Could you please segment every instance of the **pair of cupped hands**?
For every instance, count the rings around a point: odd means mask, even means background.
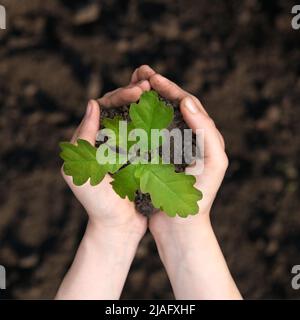
[[[223,138],[201,103],[196,97],[185,91],[171,81],[156,72],[150,67],[144,64],[133,72],[129,85],[107,93],[97,101],[93,100],[89,101],[85,114],[80,124],[74,133],[71,142],[76,144],[77,139],[84,139],[95,145],[96,135],[99,129],[100,107],[117,107],[129,104],[138,100],[143,92],[153,89],[161,96],[171,101],[176,101],[179,105],[184,119],[187,124],[194,132],[198,129],[202,129],[204,133],[204,168],[196,178],[195,187],[202,191],[204,197],[199,203],[199,214],[185,218],[171,217],[162,212],[155,213],[148,219],[136,211],[134,203],[127,199],[123,199],[114,192],[110,183],[112,179],[108,174],[98,186],[91,186],[88,181],[82,186],[75,186],[72,181],[72,177],[66,176],[62,169],[62,175],[74,194],[86,210],[89,217],[89,226],[98,232],[102,230],[124,235],[128,234],[135,235],[139,241],[146,231],[148,227],[153,235],[173,235],[179,230],[187,232],[204,224],[210,224],[210,211],[217,192],[223,179],[228,163]]]

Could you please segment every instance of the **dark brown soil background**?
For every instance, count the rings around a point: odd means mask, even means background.
[[[1,134],[0,195],[0,263],[6,267],[8,276],[5,298],[52,298],[73,258],[85,226],[86,218],[83,210],[66,186],[59,174],[60,164],[58,142],[69,138],[82,117],[88,99],[98,97],[107,91],[126,84],[133,69],[143,63],[149,64],[199,97],[206,107],[225,137],[230,163],[227,175],[214,206],[213,223],[231,270],[245,298],[299,298],[300,292],[291,289],[291,266],[300,263],[300,194],[299,189],[300,149],[300,30],[296,31],[291,28],[291,9],[294,1],[261,1],[257,0],[237,1],[188,0],[142,1],[4,0],[0,2],[7,7],[8,30],[0,30],[0,130]],[[123,298],[173,298],[172,291],[157,254],[154,242],[148,233],[140,245],[123,293]]]

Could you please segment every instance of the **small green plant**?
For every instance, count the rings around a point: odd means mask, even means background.
[[[73,183],[78,186],[82,185],[89,180],[91,185],[94,186],[100,183],[106,174],[112,174],[113,180],[111,183],[114,190],[120,197],[124,198],[128,197],[129,201],[134,201],[137,191],[150,194],[151,200],[155,208],[163,210],[170,216],[174,216],[177,214],[182,217],[196,214],[199,210],[197,202],[202,199],[202,193],[194,187],[196,181],[194,176],[176,172],[173,164],[165,164],[161,158],[156,155],[158,162],[148,161],[147,163],[130,161],[122,162],[123,156],[121,150],[127,150],[133,146],[134,142],[129,139],[130,132],[135,129],[142,129],[147,133],[148,143],[139,145],[141,153],[148,154],[152,151],[151,134],[151,129],[164,129],[168,127],[172,121],[174,116],[173,108],[160,99],[155,91],[144,92],[138,103],[133,103],[130,105],[129,114],[131,120],[128,124],[127,136],[119,135],[121,117],[117,117],[110,119],[107,118],[102,121],[104,128],[109,129],[113,132],[115,137],[114,142],[118,148],[116,152],[116,162],[100,164],[97,153],[97,148],[93,146],[87,141],[78,138],[77,145],[72,144],[68,142],[60,142],[61,151],[60,156],[64,161],[64,170],[65,174],[73,177]],[[163,142],[159,140],[159,145]]]

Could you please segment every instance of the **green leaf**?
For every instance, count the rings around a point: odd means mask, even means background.
[[[135,197],[136,192],[139,188],[139,179],[135,176],[135,172],[139,165],[130,164],[113,175],[113,179],[114,179],[111,184],[112,184],[113,188],[118,195],[122,198],[124,198],[127,196],[129,200],[133,201]]]
[[[96,159],[97,163],[101,166],[106,166],[108,172],[113,173],[117,171],[124,165],[128,162],[127,155],[122,153],[123,154],[116,152],[116,150],[115,149],[110,147],[110,145],[105,142],[98,147],[96,154]]]
[[[143,193],[149,193],[153,204],[157,208],[162,210],[170,216],[174,216],[177,214],[182,217],[186,217],[189,215],[197,214],[199,210],[197,202],[202,199],[202,193],[193,186],[196,182],[195,177],[184,173],[176,173],[173,165],[165,164],[147,164],[141,166],[136,173],[136,177],[140,179],[140,188]]]
[[[130,141],[128,141],[128,136],[131,130],[135,128],[132,122],[127,122],[127,135],[122,132],[120,132],[120,121],[125,121],[119,116],[115,116],[113,119],[105,118],[101,121],[104,127],[113,131],[115,135],[116,141],[115,140],[116,146],[121,147],[124,151],[129,149],[130,147],[134,142]],[[127,148],[123,147],[126,145],[126,139],[127,141]],[[114,139],[112,139],[112,142],[114,142]]]
[[[73,183],[78,186],[82,185],[90,179],[90,184],[94,186],[100,183],[103,179],[106,174],[112,170],[112,165],[100,165],[96,160],[96,151],[97,149],[93,146],[86,140],[78,139],[77,141],[77,145],[67,142],[61,142],[60,147],[62,151],[59,156],[64,160],[64,165],[63,169],[66,175],[73,177]]]
[[[144,129],[148,136],[149,149],[151,145],[151,129],[163,129],[168,127],[173,120],[174,112],[173,107],[167,106],[165,102],[159,99],[158,95],[155,91],[151,90],[142,94],[138,103],[132,103],[130,107],[129,114],[135,128]]]

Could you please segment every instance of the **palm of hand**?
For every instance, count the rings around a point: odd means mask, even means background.
[[[131,222],[136,219],[139,224],[143,222],[146,224],[145,218],[139,215],[136,211],[133,203],[127,199],[123,199],[118,196],[113,189],[110,183],[111,179],[110,175],[106,175],[100,185],[92,186],[88,183],[85,184],[79,187],[73,184],[70,177],[65,177],[73,192],[89,214],[90,219],[109,226],[124,225]]]

